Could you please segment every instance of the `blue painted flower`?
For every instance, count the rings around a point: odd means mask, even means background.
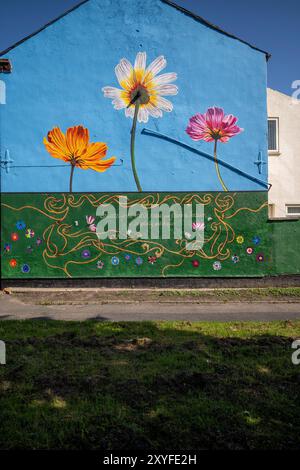
[[[135,261],[138,266],[142,265],[143,263],[143,259],[141,257],[137,257]]]
[[[254,236],[256,237],[253,237],[252,241],[255,245],[259,245],[261,242],[261,238],[258,236]]]
[[[26,227],[26,225],[24,221],[22,220],[20,220],[16,222],[16,228],[19,230],[24,230]]]
[[[86,249],[82,251],[81,256],[82,258],[87,259],[91,257],[91,254],[89,250]]]
[[[5,243],[4,245],[4,249],[6,252],[10,252],[12,248],[12,245],[8,243]]]
[[[116,266],[119,265],[119,261],[120,262],[118,257],[117,256],[113,256],[111,259],[111,261],[112,265]]]
[[[30,266],[27,264],[23,264],[21,268],[22,273],[26,273],[25,274],[30,272]]]
[[[239,256],[235,255],[233,255],[232,257],[232,261],[235,265],[236,264],[240,261]]]
[[[130,261],[131,259],[131,255],[129,254],[125,254],[124,257],[126,261]]]

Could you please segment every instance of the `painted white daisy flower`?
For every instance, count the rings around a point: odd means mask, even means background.
[[[113,87],[107,86],[102,89],[105,97],[111,99],[115,109],[120,110],[125,109],[125,113],[126,117],[134,118],[135,108],[134,104],[139,101],[138,117],[137,118],[139,122],[148,122],[149,116],[156,118],[162,117],[164,112],[170,112],[174,109],[172,103],[163,96],[177,95],[178,91],[178,87],[172,83],[177,79],[177,73],[172,73],[158,74],[166,67],[167,62],[164,56],[160,56],[153,61],[147,68],[146,65],[146,52],[139,52],[136,57],[134,66],[125,58],[121,59],[115,70],[121,89]]]

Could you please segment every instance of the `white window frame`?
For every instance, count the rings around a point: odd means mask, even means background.
[[[298,204],[286,204],[286,215],[289,216],[296,216],[294,217],[300,216],[300,203]],[[287,209],[291,207],[299,207],[299,212],[295,213],[289,213]]]
[[[269,150],[268,148],[268,154],[271,155],[280,155],[279,138],[279,117],[268,117],[268,122],[271,121],[275,121],[276,123],[276,150]],[[269,144],[269,141],[268,142]]]

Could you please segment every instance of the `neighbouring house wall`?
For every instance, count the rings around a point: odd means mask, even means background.
[[[300,101],[297,101],[291,97],[268,88],[268,113],[269,117],[279,117],[279,153],[275,155],[269,155],[269,181],[272,185],[269,195],[269,203],[274,205],[273,217],[286,217],[286,204],[293,204],[300,205],[300,108]]]
[[[176,83],[179,89],[178,95],[165,97],[173,103],[174,110],[158,119],[150,118],[149,123],[138,124],[136,144],[136,165],[144,191],[221,191],[222,187],[217,177],[213,161],[174,143],[140,133],[146,127],[208,153],[213,154],[213,143],[193,142],[185,132],[190,117],[199,112],[204,113],[210,105],[224,108],[225,113],[235,115],[244,132],[223,144],[219,144],[219,158],[250,175],[267,182],[267,165],[262,166],[262,175],[255,164],[260,154],[265,162],[267,158],[266,61],[265,54],[204,24],[159,0],[90,0],[4,55],[12,62],[12,74],[0,76],[6,82],[7,104],[1,107],[1,154],[11,160],[9,172],[2,172],[2,192],[62,192],[68,190],[69,167],[54,166],[63,162],[51,158],[43,145],[43,139],[54,126],[58,126],[64,131],[69,127],[81,124],[90,130],[91,141],[108,143],[108,156],[116,156],[116,166],[102,174],[89,170],[76,170],[74,176],[74,190],[83,192],[104,191],[126,192],[136,190],[130,163],[130,132],[132,121],[124,116],[124,110],[115,110],[110,100],[103,97],[102,87],[108,86],[119,87],[114,68],[124,56],[133,63],[138,52],[147,52],[147,65],[160,55],[165,55],[167,66],[162,73],[176,72],[178,76]],[[265,185],[222,166],[222,176],[230,191],[267,189]]]

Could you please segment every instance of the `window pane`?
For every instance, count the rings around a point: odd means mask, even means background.
[[[300,214],[300,206],[287,206],[287,210],[288,214]]]
[[[275,120],[268,120],[268,149],[271,150],[276,151],[277,149],[277,121]]]

